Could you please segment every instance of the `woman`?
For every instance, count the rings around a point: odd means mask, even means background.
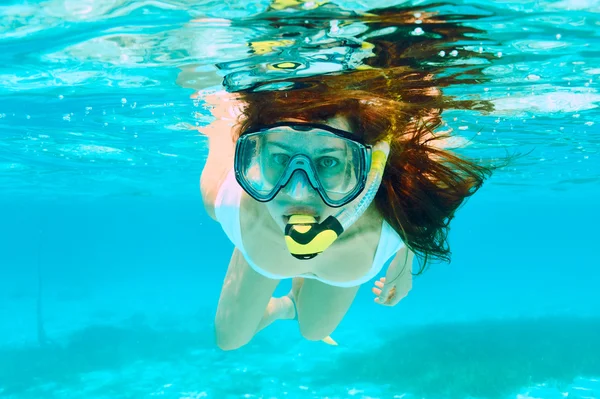
[[[209,155],[201,179],[201,190],[207,213],[220,223],[235,247],[221,293],[215,321],[217,345],[224,350],[236,349],[248,343],[256,333],[277,319],[297,319],[302,337],[334,343],[329,337],[349,309],[360,286],[381,274],[386,276],[375,280],[373,288],[376,304],[394,306],[411,290],[412,265],[415,252],[427,258],[449,259],[446,241],[448,225],[458,207],[479,188],[492,169],[459,158],[443,148],[447,136],[432,134],[441,123],[442,96],[426,76],[399,66],[382,70],[370,69],[351,73],[294,79],[289,90],[248,90],[235,95],[220,93],[207,99],[217,120],[201,131],[209,137]],[[271,297],[280,280],[292,277],[292,292],[281,298]]]

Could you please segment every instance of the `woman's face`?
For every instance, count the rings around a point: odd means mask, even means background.
[[[289,181],[271,201],[265,203],[272,218],[283,232],[291,215],[297,214],[312,215],[319,222],[342,209],[329,207],[322,199],[317,191],[311,186],[305,173],[301,171],[295,171]],[[344,153],[336,139],[332,139],[330,144],[324,146],[322,140],[319,144],[319,148],[312,148],[311,145],[316,147],[310,140],[310,133],[304,135],[300,132],[299,137],[292,137],[284,142],[289,151],[293,152],[298,149],[311,154],[319,150],[328,152],[324,161],[329,168],[348,154]],[[338,129],[351,131],[349,121],[344,117],[336,117],[326,121],[325,124]],[[277,143],[267,143],[266,147],[278,148]],[[268,176],[268,171],[265,170],[263,176]],[[305,136],[308,139],[302,140]],[[293,122],[298,120],[288,120]]]

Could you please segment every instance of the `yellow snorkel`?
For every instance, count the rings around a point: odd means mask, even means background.
[[[389,140],[383,140],[374,145],[370,168],[365,189],[361,194],[346,207],[337,214],[329,217],[319,224],[314,217],[307,215],[291,215],[285,230],[285,241],[290,252],[295,258],[305,260],[312,259],[332,245],[335,240],[362,215],[374,199],[381,182],[390,148]]]

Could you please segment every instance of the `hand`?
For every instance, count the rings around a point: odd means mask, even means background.
[[[375,302],[382,305],[389,306],[394,306],[409,293],[412,287],[412,265],[414,256],[413,252],[404,246],[396,255],[386,271],[386,276],[381,278],[375,282],[375,287],[372,288],[372,292],[376,295]]]
[[[386,278],[384,276],[375,282],[375,287],[372,288],[372,292],[376,295],[374,301],[379,304],[388,306],[392,306],[396,305],[399,301],[396,294],[396,287],[391,284],[385,285]]]
[[[404,298],[412,288],[412,274],[407,270],[399,275],[395,274],[395,268],[389,268],[386,274],[386,277],[381,277],[379,280],[375,281],[375,287],[372,288],[372,292],[376,295],[374,301],[379,304],[386,306],[394,306],[400,302],[400,300]]]

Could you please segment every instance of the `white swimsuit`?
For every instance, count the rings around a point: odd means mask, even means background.
[[[384,219],[379,241],[371,269],[361,278],[353,281],[341,282],[328,281],[313,274],[305,274],[298,276],[281,276],[270,273],[262,269],[251,260],[244,248],[241,234],[240,219],[240,206],[243,189],[236,180],[233,169],[232,169],[221,186],[215,200],[215,212],[216,218],[221,225],[227,236],[244,257],[252,269],[268,278],[277,279],[282,279],[296,277],[302,277],[316,279],[329,285],[341,287],[351,287],[361,285],[367,282],[373,278],[393,259],[395,255],[404,245],[400,237]]]

